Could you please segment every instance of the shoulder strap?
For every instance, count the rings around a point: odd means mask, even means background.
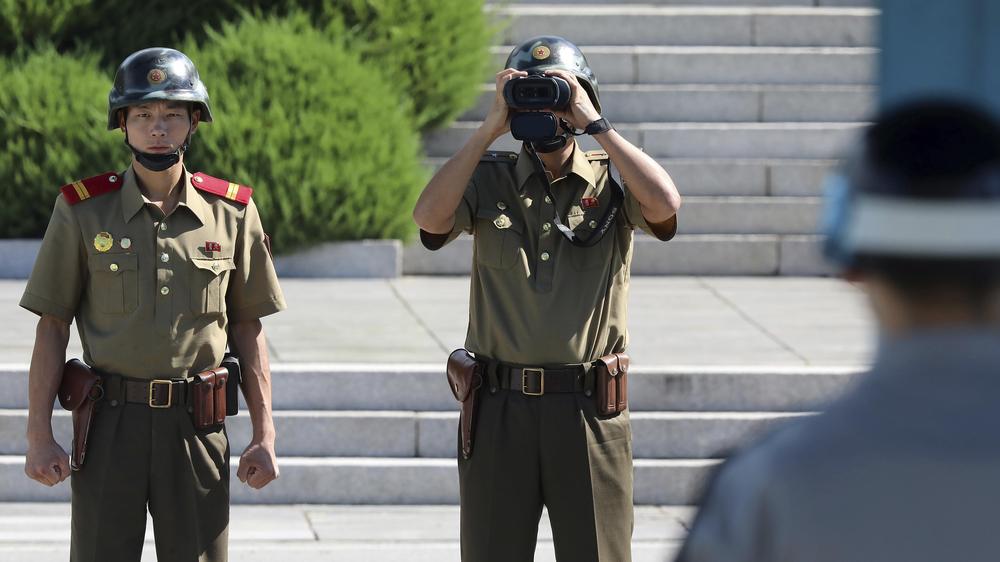
[[[121,176],[116,172],[108,172],[85,179],[76,181],[61,187],[61,191],[64,197],[70,205],[74,205],[84,200],[100,195],[116,191],[121,188]]]
[[[518,156],[518,154],[514,152],[504,151],[487,151],[481,158],[480,162],[499,162],[516,163]]]
[[[245,205],[249,203],[253,190],[251,187],[242,185],[222,179],[216,178],[200,172],[192,174],[191,183],[195,188]]]

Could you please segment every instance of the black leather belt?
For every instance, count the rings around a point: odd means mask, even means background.
[[[501,363],[496,366],[498,380],[500,388],[510,390],[520,391],[523,395],[534,396],[541,396],[547,393],[565,393],[586,392],[586,377],[587,369],[581,365],[554,368],[532,367],[518,367],[506,365]]]
[[[142,404],[155,409],[162,409],[175,407],[186,408],[188,404],[188,381],[183,379],[161,379],[149,380],[130,378],[115,374],[101,373],[104,378],[105,400],[109,401],[112,406],[116,406],[121,402],[137,404]]]

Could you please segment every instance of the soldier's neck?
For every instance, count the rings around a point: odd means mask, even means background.
[[[575,148],[575,140],[571,139],[564,147],[557,151],[549,153],[538,153],[550,181],[561,178],[564,174],[563,172],[572,155]]]
[[[169,215],[176,206],[179,200],[184,169],[183,160],[163,171],[157,172],[147,169],[137,162],[133,162],[133,167],[140,190],[147,200],[159,208],[165,215]]]

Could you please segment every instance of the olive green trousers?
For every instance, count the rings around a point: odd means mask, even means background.
[[[152,518],[158,562],[225,562],[227,558],[229,507],[229,445],[224,426],[209,430],[195,430],[189,415],[183,408],[153,409],[141,404],[112,404],[110,397],[99,404],[91,431],[87,455],[82,470],[72,473],[72,511],[71,562],[136,562],[140,560],[145,534],[147,507]]]
[[[581,394],[568,393],[527,396],[517,391],[499,390],[493,395],[484,387],[480,392],[472,458],[459,460],[461,503],[461,546],[463,562],[532,562],[543,505],[547,508],[552,529],[556,558],[561,562],[630,562],[633,524],[633,476],[630,423],[627,411],[612,417],[597,416],[594,400]]]

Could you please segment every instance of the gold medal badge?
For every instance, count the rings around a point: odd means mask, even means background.
[[[537,60],[544,60],[550,57],[551,51],[549,47],[545,45],[539,45],[532,50],[532,56]]]
[[[110,233],[106,232],[99,232],[94,239],[94,247],[99,252],[106,252],[111,249],[114,243],[114,240]]]

